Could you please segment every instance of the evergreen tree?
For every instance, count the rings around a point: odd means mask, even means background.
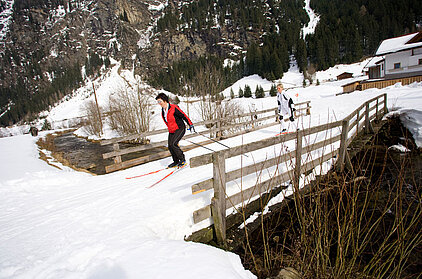
[[[244,93],[244,97],[246,98],[250,98],[252,97],[252,93],[251,89],[249,85],[245,85]]]
[[[265,93],[263,89],[260,85],[257,85],[255,92],[255,98],[263,98],[265,97]]]
[[[275,84],[273,84],[270,89],[270,93],[269,91],[270,96],[274,97],[275,96],[277,95],[277,88]]]
[[[243,98],[244,96],[244,90],[243,92],[242,88],[239,87],[238,96],[239,98]]]
[[[47,130],[51,130],[51,123],[46,119],[45,118],[42,128],[43,131]]]
[[[233,99],[235,98],[234,92],[232,87],[230,90],[230,98]]]
[[[304,72],[306,70],[307,66],[307,57],[306,44],[304,40],[300,38],[297,42],[295,56],[300,72]]]

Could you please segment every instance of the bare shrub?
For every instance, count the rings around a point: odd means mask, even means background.
[[[150,127],[151,109],[150,105],[148,102],[148,98],[139,88],[136,92],[127,90],[127,88],[120,88],[116,96],[110,96],[109,103],[109,108],[110,112],[109,123],[112,129],[117,131],[122,135],[129,135],[143,133],[148,131]]]
[[[217,125],[217,121],[219,126],[229,126],[238,123],[242,120],[239,116],[244,113],[243,109],[237,102],[229,100],[227,101],[214,101],[210,98],[206,99],[202,98],[200,102],[200,113],[204,121],[209,120],[216,120],[216,122],[206,125],[208,129],[209,128]],[[230,133],[235,131],[235,128],[228,128],[217,135],[223,136],[223,132]]]
[[[99,110],[101,114],[103,110],[101,107],[97,108],[95,101],[91,100],[92,101],[89,101],[84,104],[82,109],[87,117],[87,121],[85,126],[84,127],[85,131],[89,134],[92,135],[101,136],[102,130],[102,124],[100,116],[98,110]]]
[[[203,121],[212,120],[219,120],[224,119],[224,120],[209,124],[207,128],[219,125],[224,126],[236,123],[240,120],[237,116],[243,113],[241,106],[237,102],[228,100],[229,101],[223,101],[224,97],[220,93],[224,88],[224,81],[220,72],[214,67],[208,64],[196,74],[193,84],[189,84],[189,93],[197,95],[201,97],[199,108],[199,113]],[[231,130],[226,128],[225,132],[229,132]],[[221,137],[222,132],[217,134]]]
[[[252,233],[245,232],[246,238],[244,263],[260,278],[266,278],[281,268],[293,267],[301,273],[301,278],[420,278],[420,263],[422,247],[422,209],[420,179],[420,172],[416,169],[417,163],[411,164],[420,154],[395,154],[389,151],[387,147],[381,148],[379,144],[387,139],[380,139],[371,143],[357,155],[353,161],[353,169],[340,173],[333,170],[324,175],[320,173],[302,192],[295,186],[292,198],[287,200],[281,210],[269,221],[262,216],[258,229]],[[313,160],[311,155],[308,160]],[[257,244],[252,242],[259,240]]]

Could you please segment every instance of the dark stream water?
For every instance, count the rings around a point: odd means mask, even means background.
[[[55,137],[54,142],[56,152],[61,153],[63,158],[69,162],[73,166],[79,169],[83,169],[96,174],[105,174],[105,166],[113,164],[113,159],[103,159],[102,154],[113,151],[112,145],[108,145],[102,146],[96,142],[89,141],[83,138],[76,137],[71,131]],[[156,153],[168,149],[164,147],[160,148],[155,148],[124,155],[122,157],[123,161]],[[120,150],[129,147],[135,146],[138,144],[120,144]]]

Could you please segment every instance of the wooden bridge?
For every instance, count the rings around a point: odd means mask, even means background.
[[[190,168],[195,168],[206,165],[212,164],[213,176],[192,186],[192,195],[211,190],[215,191],[210,204],[193,212],[193,220],[195,224],[211,218],[213,225],[206,229],[208,238],[216,237],[218,242],[222,244],[226,242],[227,218],[226,213],[228,209],[243,206],[254,201],[263,195],[279,191],[284,188],[286,184],[292,184],[295,191],[300,189],[301,176],[308,174],[315,168],[330,160],[335,160],[337,170],[342,171],[347,166],[351,167],[351,156],[348,151],[348,147],[358,135],[373,133],[377,128],[374,121],[382,118],[387,111],[387,98],[385,93],[366,102],[342,120],[318,126],[299,130],[293,133],[279,135],[259,141],[191,158],[190,163]],[[280,124],[268,120],[275,119],[277,109],[267,109],[248,113],[228,118],[216,119],[195,123],[195,127],[204,126],[211,127],[196,134],[185,135],[184,139],[196,137],[200,134],[208,134],[213,135],[218,139],[232,137]],[[155,131],[102,141],[102,145],[112,144],[114,151],[103,154],[103,159],[114,158],[114,163],[106,167],[106,172],[111,172],[169,156],[171,154],[166,150],[150,155],[124,161],[121,156],[128,154],[152,148],[163,147],[167,144],[167,140],[123,149],[120,149],[121,143],[160,134],[167,133],[167,129]],[[231,158],[267,148],[280,148],[279,145],[294,141],[295,148],[280,155],[260,162],[227,171],[226,160]],[[258,182],[254,185],[229,196],[226,187],[228,183],[268,168],[276,168],[276,173],[267,180]],[[296,104],[296,117],[303,115],[310,115],[310,101]],[[182,147],[183,151],[197,147],[196,145]],[[234,131],[229,134],[221,134],[229,130]],[[213,142],[209,140],[199,143],[204,144]],[[200,241],[207,242],[203,237]],[[237,120],[233,125],[233,118]]]
[[[252,111],[248,113],[238,115],[198,122],[194,123],[197,128],[201,126],[210,127],[195,134],[184,135],[183,139],[187,140],[191,138],[206,134],[213,135],[218,139],[233,137],[260,129],[277,125],[279,125],[278,122],[271,121],[271,123],[266,123],[270,119],[275,119],[277,113],[277,109],[267,109],[259,111]],[[161,150],[150,155],[137,157],[132,159],[124,160],[122,156],[150,149],[159,148],[164,148],[167,144],[167,140],[121,149],[123,143],[136,140],[144,139],[151,136],[163,134],[163,138],[167,138],[168,129],[162,129],[153,131],[100,141],[101,145],[113,145],[113,152],[103,153],[103,159],[113,158],[113,164],[106,166],[105,169],[107,173],[123,169],[170,156],[169,150]],[[295,118],[304,115],[309,115],[311,107],[309,101],[295,104]],[[197,143],[182,147],[180,148],[185,151],[198,147]],[[198,143],[202,145],[211,143],[212,139]],[[228,131],[234,132],[223,134]]]

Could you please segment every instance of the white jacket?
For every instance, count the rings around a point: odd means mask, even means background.
[[[277,92],[278,114],[283,116],[291,117],[292,113],[292,110],[289,104],[289,100],[292,99],[284,92],[286,91],[282,91],[282,93]]]

